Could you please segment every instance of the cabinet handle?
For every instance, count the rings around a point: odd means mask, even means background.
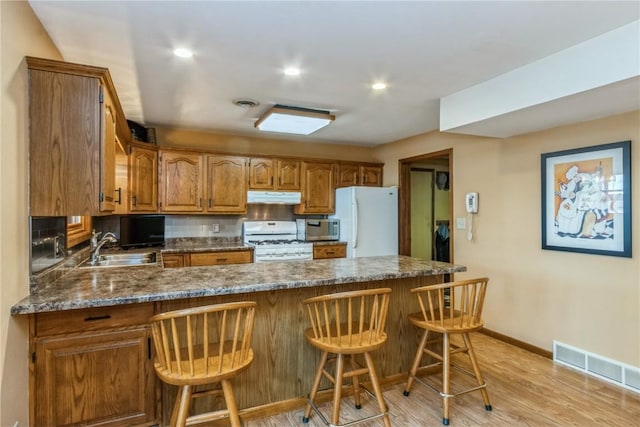
[[[271,177],[270,181],[270,185],[273,186],[273,177]]]
[[[114,191],[118,193],[118,199],[116,203],[119,205],[121,205],[122,197],[122,190],[120,186],[119,188]]]
[[[151,360],[152,358],[152,350],[151,339],[149,336],[147,339],[148,356],[148,360]]]
[[[198,203],[198,208],[202,208],[202,198],[199,198]]]
[[[278,185],[281,186],[282,186],[282,179],[280,176],[278,180]]]
[[[334,252],[332,251],[327,251],[326,254],[329,255],[334,255]]]
[[[134,194],[132,197],[132,203],[134,207],[137,206],[137,196]]]
[[[97,316],[89,316],[84,319],[86,321],[93,321],[110,319],[111,317],[111,315],[107,314],[103,315]]]
[[[219,262],[226,262],[227,260],[227,258],[217,258],[216,261]]]
[[[212,200],[210,197],[208,200],[208,208],[211,208],[212,206]]]

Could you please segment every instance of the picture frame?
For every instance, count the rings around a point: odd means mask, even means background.
[[[541,213],[542,249],[622,257],[632,257],[631,238],[631,141],[623,141],[600,145],[541,154],[541,184],[542,194]]]
[[[437,171],[435,174],[435,180],[437,190],[441,190],[445,191],[449,190],[449,173],[444,171]]]

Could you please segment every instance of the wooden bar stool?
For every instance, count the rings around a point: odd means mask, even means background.
[[[171,427],[196,424],[228,417],[232,426],[241,426],[231,383],[231,378],[249,367],[254,356],[251,344],[256,302],[234,302],[173,311],[159,314],[151,318],[152,333],[155,350],[154,367],[159,378],[166,383],[179,386],[179,391],[172,411],[170,423]],[[189,416],[189,410],[192,398],[216,395],[224,395],[226,409]],[[219,383],[222,387],[211,390],[195,391],[195,386]]]
[[[326,425],[338,426],[344,378],[351,378],[356,409],[361,408],[360,392],[362,388],[376,399],[381,413],[348,423],[349,425],[377,418],[382,418],[386,427],[390,426],[389,416],[370,352],[381,348],[386,341],[385,326],[391,288],[381,288],[332,294],[310,298],[303,301],[308,310],[311,327],[305,330],[305,337],[310,344],[322,350],[321,360],[318,366],[311,391],[308,398],[308,404],[302,421],[307,424],[312,408]],[[323,376],[333,383],[333,406],[330,424],[314,403]],[[359,381],[359,376],[369,374],[374,393],[369,392]],[[366,368],[356,363],[353,356],[363,354]],[[332,376],[326,368],[329,362],[335,362],[335,372]],[[345,370],[346,361],[350,362]]]
[[[486,411],[492,411],[485,383],[482,377],[471,342],[470,333],[479,330],[483,327],[482,312],[488,279],[481,278],[420,287],[411,290],[417,297],[422,311],[409,315],[409,319],[412,324],[424,330],[403,395],[408,396],[414,379],[438,392],[443,397],[443,425],[449,425],[449,399],[458,395],[477,390],[481,392]],[[450,392],[450,377],[451,367],[475,378],[477,385],[455,393]],[[442,390],[421,379],[417,375],[419,371],[442,364]],[[455,366],[451,362],[451,355],[457,353],[467,353],[473,369],[473,373]],[[442,355],[428,349],[428,337],[430,332],[436,332],[442,334]],[[461,334],[464,343],[463,347],[452,344],[449,336],[454,334]],[[420,366],[421,360],[425,353],[440,361],[428,365]]]

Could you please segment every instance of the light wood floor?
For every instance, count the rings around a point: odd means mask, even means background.
[[[479,391],[452,398],[450,417],[451,427],[464,426],[640,426],[640,394],[632,392],[580,372],[555,364],[551,360],[476,332],[472,337],[483,375],[487,383],[493,411],[485,412]],[[414,381],[409,398],[403,396],[404,384],[393,385],[384,389],[384,395],[388,405],[392,425],[400,427],[442,426],[441,398],[433,391]],[[248,420],[243,424],[247,427],[267,427],[304,426],[301,421],[304,407],[296,410],[267,418]],[[377,405],[365,395],[361,411],[355,411],[350,397],[343,400],[340,423],[344,423],[376,409]],[[312,414],[308,427],[324,426],[317,415]],[[366,427],[383,425],[381,421],[377,420],[357,425]],[[454,359],[461,367],[466,356],[456,355]],[[325,403],[321,407],[328,416],[329,408]],[[461,378],[454,373],[452,379]]]

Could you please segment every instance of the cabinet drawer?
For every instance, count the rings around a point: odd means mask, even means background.
[[[147,324],[154,311],[153,303],[145,303],[120,306],[101,307],[54,312],[40,313],[36,314],[36,336],[42,336],[78,332],[82,332],[125,327],[136,325]]]
[[[252,263],[252,255],[251,251],[220,251],[218,252],[194,253],[189,254],[191,266],[203,266],[216,265],[233,264]]]
[[[163,254],[162,257],[163,263],[163,267],[166,268],[173,268],[184,267],[184,256],[181,254]]]
[[[346,245],[341,244],[339,245],[330,245],[314,246],[313,251],[313,258],[316,259],[342,258],[346,257]]]

